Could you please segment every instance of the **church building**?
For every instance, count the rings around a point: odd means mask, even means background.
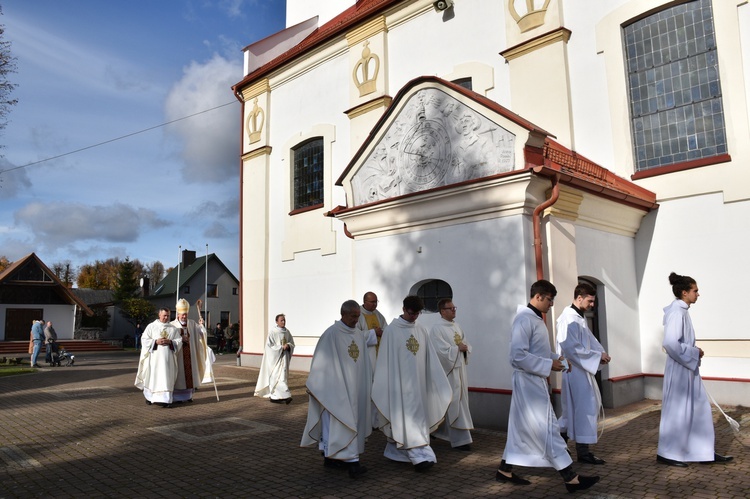
[[[527,304],[530,284],[542,277],[553,282],[559,293],[546,320],[553,338],[556,318],[572,301],[575,285],[587,281],[597,288],[597,306],[587,319],[612,360],[597,377],[605,407],[616,407],[646,398],[660,399],[664,364],[662,310],[674,300],[667,276],[673,271],[696,278],[702,298],[690,309],[700,346],[706,353],[700,368],[708,390],[722,404],[745,404],[750,394],[750,334],[734,319],[748,268],[740,254],[750,241],[745,222],[750,216],[750,3],[738,0],[614,0],[603,2],[554,0],[287,0],[287,28],[245,48],[244,76],[232,89],[242,105],[240,313],[243,365],[259,366],[265,339],[276,315],[283,312],[296,343],[292,369],[307,370],[319,335],[338,318],[341,303],[375,291],[379,309],[389,321],[401,314],[401,300],[410,293],[422,296],[427,308],[418,320],[429,327],[437,318],[436,301],[450,296],[458,309],[457,318],[473,348],[468,367],[472,416],[477,426],[506,426],[512,373],[508,358],[510,326],[518,306]],[[551,377],[552,388],[559,388],[559,376]]]

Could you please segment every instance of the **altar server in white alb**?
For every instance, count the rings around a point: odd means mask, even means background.
[[[254,396],[267,398],[273,403],[291,403],[292,396],[288,386],[288,374],[290,362],[294,349],[294,340],[289,330],[285,327],[286,319],[284,314],[278,314],[275,318],[276,326],[269,331],[265,346],[264,353]]]
[[[445,420],[432,435],[438,438],[449,441],[454,449],[469,452],[472,439],[470,431],[474,427],[469,408],[468,393],[468,379],[466,370],[471,348],[461,327],[455,320],[457,308],[451,299],[441,299],[437,304],[441,319],[437,324],[433,325],[430,331],[430,339],[448,379],[452,390],[452,396]]]
[[[177,356],[182,346],[182,340],[179,332],[169,321],[171,311],[167,308],[161,308],[158,313],[158,319],[147,326],[141,338],[141,352],[135,386],[142,390],[147,404],[156,404],[167,408],[172,406],[173,398],[173,392],[178,372]]]
[[[451,388],[433,346],[430,342],[426,328],[416,322],[424,306],[419,296],[407,296],[403,301],[403,314],[394,320],[385,328],[379,349],[372,390],[372,398],[379,412],[379,425],[388,439],[384,455],[389,459],[413,464],[415,471],[422,472],[432,467],[437,461],[434,451],[430,446],[430,435],[445,418],[451,399]]]
[[[531,467],[552,467],[560,473],[569,492],[587,489],[600,480],[598,476],[589,477],[575,474],[565,441],[560,434],[559,426],[550,401],[547,379],[553,371],[561,372],[566,369],[565,359],[552,351],[546,325],[543,316],[552,307],[557,291],[553,284],[545,280],[539,280],[531,286],[529,304],[519,307],[512,324],[509,359],[514,371],[512,377],[512,391],[506,444],[502,460],[496,474],[496,481],[528,486],[529,481],[512,472],[512,465]]]
[[[580,283],[575,288],[573,305],[565,308],[558,318],[556,339],[557,353],[567,359],[570,365],[569,371],[563,371],[561,392],[562,414],[558,421],[563,437],[566,441],[570,438],[575,442],[578,461],[590,464],[601,465],[606,462],[591,452],[589,445],[598,443],[598,420],[602,410],[601,395],[594,376],[605,365],[609,363],[611,359],[589,328],[584,313],[594,307],[596,290],[590,284]]]
[[[360,314],[359,304],[352,299],[342,303],[340,311],[341,319],[337,321],[322,334],[315,349],[306,385],[309,396],[308,415],[301,442],[302,447],[317,445],[324,457],[324,467],[347,470],[350,477],[357,478],[368,470],[359,463],[359,456],[364,452],[366,439],[372,431],[370,403],[372,377],[365,337],[356,327]]]
[[[182,339],[181,352],[177,355],[178,371],[173,398],[174,402],[192,402],[195,390],[200,387],[206,371],[207,343],[207,333],[201,316],[198,323],[188,317],[190,306],[186,299],[180,299],[176,305],[176,319],[171,323],[179,332]]]
[[[664,334],[663,347],[667,354],[664,376],[662,406],[657,455],[657,462],[671,466],[688,467],[688,462],[715,463],[725,463],[732,460],[732,456],[722,456],[715,452],[714,429],[711,408],[699,370],[704,351],[695,345],[695,332],[688,310],[691,305],[695,304],[699,296],[698,288],[695,280],[688,276],[682,276],[672,272],[669,276],[669,281],[676,299],[664,309]]]

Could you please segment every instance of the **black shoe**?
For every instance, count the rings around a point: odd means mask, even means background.
[[[522,478],[515,474],[511,472],[511,477],[508,477],[499,471],[496,471],[496,481],[503,482],[509,482],[515,485],[529,485],[531,482],[528,480]]]
[[[565,483],[566,488],[570,494],[571,493],[581,490],[585,490],[591,487],[599,481],[600,477],[598,476],[584,476],[578,475],[579,484]]]
[[[470,451],[471,449],[471,448],[470,444],[466,444],[458,446],[452,448],[455,450],[464,451]]]
[[[171,408],[173,407],[171,403],[164,403],[166,404],[162,404],[162,408]]]
[[[435,463],[431,461],[423,461],[414,465],[414,468],[415,472],[425,472],[429,470]]]
[[[193,401],[192,397],[191,399],[187,400],[188,403],[192,403]]]
[[[657,454],[657,459],[656,457],[657,462],[671,466],[680,467],[688,467],[688,465],[684,462],[668,459],[661,456]]]
[[[364,466],[360,465],[359,461],[355,461],[357,462],[348,463],[348,473],[350,478],[356,478],[366,473],[368,469]]]
[[[42,367],[38,364],[34,364],[30,367],[35,368],[40,368]]]
[[[292,398],[290,397],[291,398],[284,399],[285,404],[287,404],[287,405],[291,403],[292,402]]]
[[[715,453],[713,461],[707,461],[699,463],[701,464],[710,464],[721,463],[725,463],[729,462],[733,460],[733,456],[723,456],[716,453]]]
[[[148,400],[145,401],[147,405],[152,405],[152,402]]]
[[[578,462],[586,463],[591,464],[598,465],[602,465],[606,463],[606,461],[600,458],[596,457],[593,453],[589,452],[589,453],[584,455],[578,456]]]
[[[283,399],[273,399],[271,398],[269,399],[271,403],[281,404],[285,402],[284,401]]]
[[[335,469],[345,469],[349,467],[348,465],[349,464],[342,461],[337,460],[328,458],[324,458],[324,467]]]

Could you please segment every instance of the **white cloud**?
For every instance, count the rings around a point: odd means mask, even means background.
[[[133,242],[137,240],[141,231],[156,227],[169,225],[169,223],[159,218],[154,211],[141,208],[136,208],[119,203],[108,206],[89,206],[78,203],[55,202],[51,203],[38,203],[34,202],[21,208],[14,213],[16,224],[30,227],[40,247],[57,247],[84,241],[115,242],[120,243]]]
[[[193,62],[185,68],[183,78],[172,87],[166,101],[166,114],[169,121],[178,119],[211,109],[211,111],[168,125],[167,132],[178,136],[183,145],[181,157],[184,162],[182,172],[184,180],[188,182],[209,182],[220,183],[237,179],[240,147],[238,130],[240,126],[239,113],[240,105],[232,94],[230,86],[238,81],[241,70],[239,64],[231,62],[216,54],[211,60],[203,64]],[[215,109],[226,104],[230,105]]]

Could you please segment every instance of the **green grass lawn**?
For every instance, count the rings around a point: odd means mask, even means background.
[[[36,368],[32,368],[27,365],[4,365],[0,364],[0,376],[8,376],[20,374],[31,373],[38,371]]]

